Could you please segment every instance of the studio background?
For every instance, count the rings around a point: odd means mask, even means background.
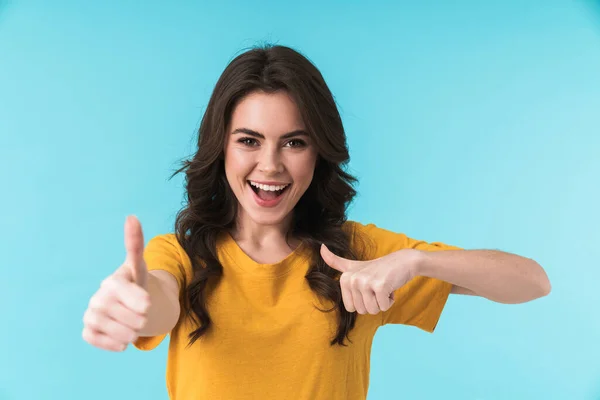
[[[230,60],[243,49],[265,42],[289,45],[306,54],[321,70],[340,107],[351,152],[350,172],[360,177],[359,194],[349,212],[349,218],[405,233],[414,238],[472,248],[496,248],[533,258],[545,268],[553,285],[551,296],[523,305],[501,305],[479,298],[451,296],[434,335],[410,327],[387,326],[378,332],[373,346],[369,400],[406,399],[510,400],[525,399],[600,400],[600,252],[598,228],[600,221],[600,5],[596,2],[556,0],[534,1],[381,2],[305,1],[300,4],[269,1],[248,2],[18,1],[0,1],[0,315],[0,399],[103,399],[167,399],[164,376],[168,341],[152,352],[106,353],[90,346],[81,339],[83,311],[102,279],[120,265],[124,258],[123,225],[127,213],[139,216],[147,239],[170,231],[183,199],[182,176],[169,180],[181,160],[193,153],[197,127],[217,78]]]

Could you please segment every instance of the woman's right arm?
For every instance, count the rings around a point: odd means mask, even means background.
[[[149,273],[148,280],[148,292],[150,295],[150,306],[145,326],[139,331],[138,336],[156,336],[169,333],[177,323],[180,315],[179,286],[175,277],[168,272],[160,270],[154,270]]]
[[[125,225],[125,244],[127,255],[125,262],[112,274],[103,281],[99,289],[91,298],[83,319],[84,327],[82,334],[85,341],[98,348],[113,351],[122,351],[140,336],[153,336],[169,333],[177,323],[180,314],[179,293],[179,285],[175,277],[168,272],[160,270],[148,271],[143,257],[144,241],[141,227],[137,218],[129,217]]]

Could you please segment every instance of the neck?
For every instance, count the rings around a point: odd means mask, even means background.
[[[292,222],[293,216],[291,212],[282,222],[275,224],[260,224],[250,218],[241,211],[238,215],[235,226],[231,233],[232,237],[238,242],[245,243],[257,248],[268,247],[289,247],[293,249],[297,244],[293,238],[288,237]]]

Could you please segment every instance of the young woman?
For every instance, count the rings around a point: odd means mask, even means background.
[[[172,399],[365,399],[368,390],[370,349],[376,329],[386,324],[406,324],[432,333],[450,293],[477,295],[502,303],[526,302],[548,294],[551,286],[543,269],[533,260],[495,250],[465,250],[441,243],[426,243],[376,226],[346,220],[346,208],[355,195],[353,177],[343,170],[349,158],[343,125],[333,98],[320,72],[302,54],[281,45],[249,50],[231,61],[216,84],[199,130],[198,152],[177,172],[185,172],[188,203],[178,215],[174,233],[155,236],[145,247],[141,227],[135,216],[125,222],[126,260],[92,297],[84,317],[83,339],[95,347],[122,352],[130,342],[140,349],[151,350],[170,334],[167,374],[168,393]]]

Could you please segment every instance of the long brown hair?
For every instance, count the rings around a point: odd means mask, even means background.
[[[237,56],[231,61],[217,81],[199,128],[198,150],[174,175],[184,172],[188,204],[178,213],[175,224],[176,236],[192,262],[193,278],[185,288],[186,311],[199,327],[189,334],[190,346],[211,327],[211,319],[205,301],[204,291],[210,288],[209,281],[221,279],[222,267],[217,256],[216,242],[220,233],[233,228],[237,210],[237,201],[226,179],[223,155],[227,128],[234,108],[239,101],[252,92],[261,91],[268,93],[285,90],[294,100],[299,109],[307,130],[318,151],[318,157],[312,182],[294,209],[294,216],[290,235],[304,241],[314,252],[313,263],[305,277],[311,289],[320,296],[333,302],[334,306],[322,312],[338,311],[338,331],[330,343],[342,345],[355,324],[356,314],[348,312],[343,305],[339,281],[340,273],[325,264],[318,250],[323,242],[336,254],[353,259],[357,259],[350,246],[349,232],[341,228],[346,221],[346,209],[356,194],[353,185],[356,179],[344,170],[349,156],[343,124],[334,99],[319,70],[303,55],[289,47],[268,45],[253,48]]]

